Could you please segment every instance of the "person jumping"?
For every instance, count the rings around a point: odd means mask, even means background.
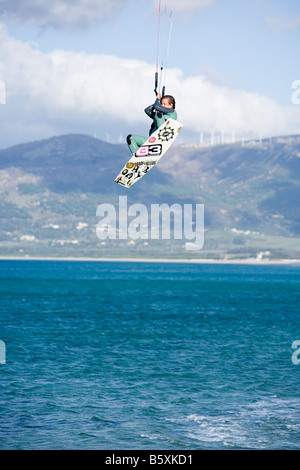
[[[177,120],[177,113],[175,110],[175,101],[174,97],[170,95],[166,95],[162,97],[160,93],[157,93],[155,103],[149,106],[144,110],[147,115],[153,120],[149,133],[150,136],[153,133],[166,121],[170,118]],[[145,142],[148,138],[146,137],[134,134],[129,134],[127,137],[127,143],[130,151],[134,155],[138,150]]]

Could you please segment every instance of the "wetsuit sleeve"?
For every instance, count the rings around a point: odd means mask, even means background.
[[[175,112],[175,110],[168,108],[162,106],[160,100],[157,98],[154,104],[147,107],[144,111],[150,118],[154,119],[155,112],[156,112],[163,114],[170,114]]]
[[[146,108],[145,108],[144,112],[152,119],[154,119],[154,113],[155,115],[154,107],[155,106],[151,105],[149,106]]]

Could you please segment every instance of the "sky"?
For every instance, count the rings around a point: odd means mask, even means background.
[[[260,138],[300,133],[300,100],[294,98],[300,94],[299,46],[300,32],[300,0],[161,0],[160,26],[158,43],[159,0],[0,0],[0,148],[59,135],[75,133],[87,134],[112,143],[125,143],[127,135],[133,133],[147,136],[151,122],[144,112],[144,108],[155,101],[154,78],[158,53],[160,69],[163,52],[165,72],[163,80],[167,93],[175,96],[178,119],[183,125],[180,137],[182,143],[199,143],[205,135],[224,135],[229,139]]]

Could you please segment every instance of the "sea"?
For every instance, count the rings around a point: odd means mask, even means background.
[[[300,449],[300,266],[285,265],[207,264],[180,262],[16,260],[1,260],[0,265],[1,348],[0,367],[0,450],[116,450],[125,449],[209,450]]]

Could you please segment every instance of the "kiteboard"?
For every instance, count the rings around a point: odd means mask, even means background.
[[[129,188],[131,186],[146,174],[160,159],[166,152],[174,141],[182,127],[181,123],[171,118],[169,118],[166,122],[159,127],[146,141],[130,159],[125,165],[115,180],[117,183]]]

